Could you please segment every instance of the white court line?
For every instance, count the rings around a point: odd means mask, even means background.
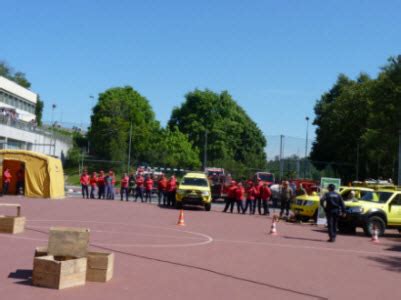
[[[213,237],[201,233],[170,228],[161,227],[157,226],[138,224],[130,224],[115,222],[90,221],[86,220],[29,220],[26,222],[68,222],[85,223],[102,224],[119,225],[135,227],[145,227],[178,232],[198,236],[206,239],[200,242],[180,244],[179,243],[175,244],[121,244],[105,243],[101,243],[91,244],[94,246],[105,246],[110,247],[108,246],[127,247],[144,247],[157,248],[180,247],[189,247],[205,245],[213,242]],[[28,239],[40,241],[44,241],[42,239],[38,239],[24,238],[21,239]],[[18,238],[20,237],[6,236],[13,238]],[[187,237],[183,237],[184,239]]]
[[[246,244],[250,244],[262,246],[273,246],[277,247],[298,249],[313,250],[329,251],[336,252],[352,253],[361,254],[376,255],[393,256],[397,256],[401,257],[401,254],[397,254],[397,252],[390,253],[384,252],[365,251],[361,250],[357,250],[338,248],[317,247],[311,246],[295,245],[275,243],[256,242],[250,241],[229,240],[221,239],[215,239],[212,241],[216,242],[235,243]]]

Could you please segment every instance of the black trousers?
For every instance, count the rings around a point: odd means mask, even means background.
[[[231,212],[233,211],[233,207],[234,205],[235,199],[228,197],[226,197],[225,200],[225,206],[223,210],[223,212],[227,212],[230,207],[231,207]]]
[[[82,185],[82,195],[84,199],[85,197],[89,199],[89,190],[87,185],[83,185],[82,183],[81,187]]]
[[[237,211],[238,213],[242,213],[243,211],[243,207],[242,200],[235,200],[235,202],[237,206]],[[234,209],[231,209],[231,213],[232,211]]]
[[[254,214],[255,212],[255,200],[251,200],[247,199],[245,205],[245,207],[243,209],[243,213],[244,215],[247,211],[249,206],[250,211],[250,214]]]
[[[16,193],[18,196],[21,192],[22,195],[24,195],[24,181],[17,181],[16,186]]]
[[[142,203],[143,202],[144,202],[143,194],[143,190],[142,187],[136,187],[135,200],[136,203],[138,197],[140,197]]]
[[[99,185],[98,188],[98,199],[102,199],[100,198],[104,199],[105,197],[105,186],[103,185]]]
[[[286,216],[289,216],[290,202],[290,200],[283,200],[282,198],[281,203],[280,217],[281,216],[282,216],[284,212],[285,209],[286,212]]]
[[[328,228],[328,232],[330,239],[335,240],[336,238],[337,230],[337,226],[339,215],[339,213],[337,212],[326,212],[327,222]]]
[[[128,201],[128,188],[126,187],[121,187],[120,192],[120,199],[122,202],[125,194],[126,201]]]
[[[8,192],[9,186],[9,182],[4,182],[3,185],[3,195],[6,195]]]
[[[263,200],[259,198],[257,199],[256,200],[256,205],[258,209],[258,212],[261,216],[262,214],[262,207],[263,209],[263,215],[269,214],[270,213],[269,210],[268,200]]]
[[[95,193],[96,187],[92,185],[91,184],[90,194],[90,198],[93,199],[95,198]]]
[[[177,193],[173,192],[168,192],[168,199],[167,206],[174,206],[175,204],[175,194]]]
[[[149,203],[151,203],[152,197],[152,193],[151,189],[149,192],[149,190],[145,190],[145,202],[149,201]]]

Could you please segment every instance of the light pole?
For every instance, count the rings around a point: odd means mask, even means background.
[[[280,182],[283,178],[284,164],[283,158],[284,154],[284,135],[280,135],[280,147],[279,164],[279,176]]]
[[[306,168],[307,170],[307,164],[308,148],[308,137],[309,121],[309,117],[307,116],[305,117],[306,123],[306,134],[305,151],[305,156],[304,160],[305,158],[304,171],[304,178],[306,178],[307,173]]]
[[[207,151],[208,135],[208,131],[206,128],[204,135],[204,169],[206,172],[207,164]]]
[[[53,143],[49,143],[52,145],[53,144],[53,156],[55,156],[55,145],[56,143],[54,135],[54,111],[56,107],[56,104],[52,104],[52,111],[51,118],[52,134],[52,141]]]
[[[399,145],[398,162],[398,185],[401,186],[401,128],[399,131]]]
[[[130,124],[129,138],[128,153],[128,157],[127,172],[130,173],[130,163],[131,163],[130,159],[131,153],[131,149],[132,133],[132,120]]]

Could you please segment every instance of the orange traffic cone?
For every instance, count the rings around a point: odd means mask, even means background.
[[[379,231],[378,229],[374,224],[372,230],[373,231],[371,241],[374,243],[379,243]]]
[[[181,226],[185,226],[184,217],[184,213],[182,209],[180,211],[179,218],[177,224],[177,225]]]
[[[278,235],[277,230],[277,226],[278,218],[277,216],[273,216],[271,228],[270,233],[270,235],[276,236]]]

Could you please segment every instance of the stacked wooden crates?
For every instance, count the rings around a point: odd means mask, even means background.
[[[9,207],[16,208],[17,210],[17,214],[16,216],[12,216],[0,215],[0,233],[7,233],[14,234],[21,233],[24,231],[26,220],[26,218],[21,216],[21,206],[18,204],[12,204],[0,203],[0,207]]]
[[[89,240],[89,229],[75,228],[67,228],[59,227],[50,229],[50,233],[49,242],[47,247],[36,247],[35,252],[33,275],[33,285],[58,289],[84,285],[86,281],[105,282],[112,278],[114,266],[114,253],[88,252]]]

